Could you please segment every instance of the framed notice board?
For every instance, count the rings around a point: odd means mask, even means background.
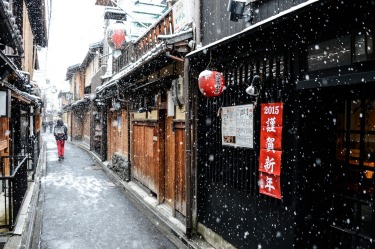
[[[248,105],[243,105],[226,107],[222,107],[222,145],[229,146],[240,147],[253,148],[254,144],[253,142],[254,138],[254,131],[253,121],[254,107],[253,103]]]

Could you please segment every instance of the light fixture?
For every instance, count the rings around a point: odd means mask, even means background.
[[[252,1],[250,0],[229,0],[227,8],[227,11],[231,12],[230,13],[230,21],[237,22],[238,22],[239,19],[243,19],[243,17],[245,21],[251,23],[253,20],[253,10],[251,9],[247,9],[249,10],[245,11],[245,6],[249,4]]]
[[[209,97],[216,97],[220,96],[223,92],[225,88],[225,79],[222,73],[217,71],[211,70],[203,70],[199,75],[198,80],[198,84],[200,91],[204,96]]]
[[[114,50],[114,54],[117,50],[119,52],[126,47],[127,43],[130,42],[130,39],[127,32],[127,26],[121,21],[117,21],[117,22],[110,25],[108,27],[106,31],[106,36],[107,42],[110,48]]]

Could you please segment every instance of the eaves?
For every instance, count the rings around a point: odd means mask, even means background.
[[[309,0],[305,2],[300,4],[299,4],[279,13],[268,18],[255,24],[250,26],[242,31],[226,37],[201,47],[193,51],[186,55],[187,58],[191,58],[205,54],[210,50],[219,49],[232,42],[245,37],[248,37],[258,31],[263,30],[270,26],[287,19],[292,17],[294,15],[298,14],[302,12],[307,8],[313,7],[318,5],[324,1],[320,0]]]
[[[45,7],[44,0],[26,0],[26,3],[28,11],[28,15],[29,17],[32,30],[36,44],[42,47],[46,47],[48,43],[47,32]]]
[[[1,80],[11,73],[14,72],[21,81],[25,81],[25,79],[24,75],[20,72],[15,64],[0,50],[0,68],[2,69],[0,72],[0,80]]]
[[[0,42],[11,47],[15,49],[17,49],[19,55],[23,54],[24,52],[22,45],[22,38],[20,34],[20,31],[15,29],[15,19],[10,11],[8,11],[6,6],[5,5],[4,1],[0,1],[0,31],[1,29],[0,36]]]
[[[168,49],[165,45],[164,43],[160,43],[154,48],[150,51],[134,62],[129,64],[119,72],[116,74],[112,76],[111,80],[96,89],[96,93],[100,93],[104,90],[117,84],[121,79],[130,75],[138,69],[148,63],[157,58],[162,53],[167,51]]]
[[[73,65],[69,67],[68,67],[66,75],[66,80],[70,80],[73,75],[80,70],[80,64],[77,64]]]
[[[2,85],[11,90],[12,92],[12,96],[26,103],[30,104],[34,104],[34,106],[38,108],[41,107],[42,101],[42,100],[40,97],[33,95],[27,93],[19,90],[19,89],[12,85],[6,82],[2,82]]]

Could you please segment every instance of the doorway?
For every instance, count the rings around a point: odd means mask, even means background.
[[[334,170],[332,209],[331,235],[332,247],[345,248],[373,248],[375,243],[375,204],[374,197],[375,178],[374,174],[375,156],[375,96],[373,87],[349,91],[338,104],[336,132],[336,162]]]
[[[300,188],[301,200],[297,208],[300,213],[299,221],[300,225],[297,229],[297,237],[302,239],[298,243],[318,246],[320,248],[373,248],[375,241],[375,200],[374,196],[375,182],[374,166],[375,162],[375,94],[375,86],[357,86],[356,88],[338,87],[323,89],[304,90],[300,98],[305,101],[300,105],[299,122],[299,132],[300,150],[298,154],[298,184]]]

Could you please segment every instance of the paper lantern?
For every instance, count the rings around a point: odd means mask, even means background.
[[[126,45],[127,42],[129,42],[129,38],[128,38],[126,30],[126,26],[123,22],[119,21],[115,22],[117,23],[112,24],[107,28],[106,35],[108,44],[112,49],[117,50],[124,49]]]
[[[199,90],[200,88],[201,93],[207,97],[216,97],[221,95],[224,89],[225,85],[225,81],[224,77],[222,73],[216,71],[204,70],[204,71],[200,73],[198,81],[199,85]]]

